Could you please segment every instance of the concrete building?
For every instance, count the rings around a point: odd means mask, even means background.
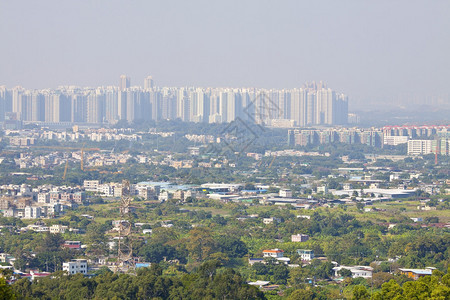
[[[429,154],[434,153],[433,150],[435,150],[436,146],[436,141],[434,140],[409,140],[408,143],[408,149],[407,151],[408,155],[425,155]]]
[[[26,206],[24,210],[24,218],[26,219],[30,219],[41,218],[42,214],[41,209],[41,207]]]
[[[309,236],[304,234],[295,234],[297,235],[292,235],[291,237],[291,241],[294,242],[306,242],[309,238]]]
[[[270,257],[275,258],[279,258],[284,257],[284,251],[280,249],[271,249],[269,250],[264,250],[263,253],[263,257],[267,258]]]
[[[409,139],[410,139],[409,136],[384,136],[384,140],[383,141],[384,145],[389,145],[396,146],[402,144],[408,143]]]
[[[50,194],[48,193],[39,193],[38,196],[38,203],[50,203]]]
[[[79,273],[83,274],[87,274],[88,268],[87,260],[85,259],[75,259],[68,262],[63,263],[63,271],[69,272],[67,273],[70,275],[71,275]]]
[[[279,194],[280,197],[287,198],[291,198],[292,196],[292,191],[289,189],[280,189]]]
[[[83,185],[86,191],[97,192],[98,190],[99,184],[100,186],[100,181],[98,180],[84,180],[84,184]]]
[[[126,75],[122,75],[120,76],[119,85],[119,90],[122,91],[126,90],[126,89],[130,88],[130,77],[127,77]]]
[[[428,267],[424,269],[405,269],[403,268],[399,269],[400,273],[401,274],[406,276],[415,280],[419,279],[421,277],[428,276],[432,275],[432,271],[436,268]]]
[[[313,259],[314,257],[314,251],[312,250],[302,249],[298,249],[297,252],[301,259],[304,260],[309,261]]]
[[[60,233],[62,234],[66,232],[69,229],[68,226],[60,225],[61,224],[56,224],[49,227],[50,234],[51,233],[56,234]]]
[[[363,278],[371,278],[372,276],[373,268],[366,266],[338,266],[331,269],[335,272],[335,277],[339,277],[341,275],[339,274],[342,269],[346,269],[350,270],[352,274],[352,278],[362,277]]]

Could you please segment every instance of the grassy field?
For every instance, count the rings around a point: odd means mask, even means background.
[[[416,209],[420,205],[420,201],[402,200],[404,201],[400,201],[386,202],[376,203],[371,206],[365,206],[368,207],[378,209],[378,211],[365,212],[361,213],[354,207],[348,209],[349,212],[354,215],[357,219],[366,221],[371,220],[377,222],[389,222],[390,219],[398,218],[403,216],[409,218],[416,218],[420,217],[424,219],[424,221],[426,217],[438,217],[440,222],[444,223],[446,222],[450,222],[450,210],[434,210],[426,211]]]

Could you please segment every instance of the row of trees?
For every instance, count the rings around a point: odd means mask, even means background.
[[[21,279],[14,283],[11,290],[0,282],[0,299],[24,299],[156,299],[264,299],[264,294],[256,288],[246,284],[241,275],[233,270],[226,268],[220,268],[219,261],[210,261],[203,264],[190,274],[177,272],[175,266],[163,275],[163,270],[157,263],[148,268],[139,269],[136,276],[125,274],[118,275],[106,270],[93,278],[84,277],[80,274],[67,276],[61,270],[48,277],[37,280],[32,283],[27,279]]]

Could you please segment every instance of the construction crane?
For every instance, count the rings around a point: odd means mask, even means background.
[[[84,142],[81,149],[81,153],[80,166],[81,170],[84,171],[84,150],[85,144]]]
[[[66,176],[68,168],[68,164],[69,162],[67,158],[64,170],[64,173],[62,179],[65,180],[66,178]]]
[[[268,168],[271,168],[275,160],[276,156],[274,156]]]
[[[37,145],[39,146],[32,146],[32,148],[52,149],[53,150],[65,150],[67,151],[72,150],[76,150],[76,151],[80,150],[81,152],[80,163],[80,167],[83,172],[85,170],[84,165],[84,153],[88,151],[101,151],[101,149],[99,148],[85,148],[85,144],[87,143],[83,143],[82,147],[73,147],[53,146],[43,146]],[[91,170],[86,170],[89,171],[93,171]],[[65,178],[66,177],[62,178],[65,179]],[[65,173],[66,175],[66,170]]]

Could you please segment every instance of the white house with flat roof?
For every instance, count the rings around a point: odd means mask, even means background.
[[[69,262],[67,262],[63,263],[63,271],[67,271],[69,275],[80,273],[83,274],[87,274],[88,267],[87,260],[85,259],[74,259]]]
[[[340,276],[339,271],[343,269],[347,269],[351,271],[352,275],[352,278],[362,277],[363,278],[371,278],[372,274],[373,268],[372,268],[368,266],[337,266],[332,269],[335,274],[336,278]]]
[[[291,241],[294,242],[306,242],[309,238],[309,236],[305,234],[295,234],[297,235],[292,235],[291,237]]]
[[[313,259],[314,257],[314,251],[312,250],[302,249],[298,249],[297,252],[301,259],[304,260],[309,261]]]

